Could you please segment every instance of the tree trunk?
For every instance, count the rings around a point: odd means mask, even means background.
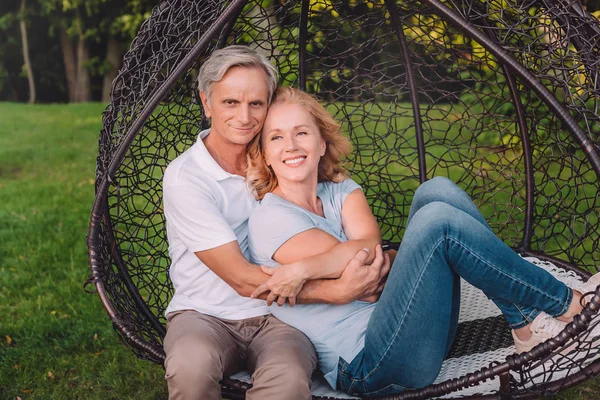
[[[34,79],[33,72],[30,60],[29,54],[29,50],[26,26],[25,19],[26,0],[21,0],[20,15],[20,27],[22,43],[23,55],[28,80],[29,88],[29,98],[28,102],[31,104],[34,104],[36,100],[36,92]]]
[[[68,96],[69,102],[77,102],[77,95],[78,91],[77,86],[77,68],[75,56],[75,51],[73,43],[70,38],[69,38],[65,27],[61,26],[59,29],[59,34],[63,56],[68,92]]]
[[[80,35],[77,47],[77,90],[78,88],[77,98],[78,102],[86,102],[91,101],[91,79],[89,70],[85,66],[89,59],[89,49],[86,41],[82,34]]]
[[[119,68],[121,61],[122,54],[120,42],[116,39],[112,37],[109,37],[107,43],[106,56],[106,60],[108,67],[104,75],[102,95],[102,102],[106,103],[110,102],[110,94],[113,80],[115,79],[118,74]]]
[[[87,42],[84,36],[82,26],[83,22],[78,9],[76,11],[76,22],[78,29],[78,38],[76,43],[67,35],[67,30],[63,25],[59,29],[59,33],[65,69],[68,91],[69,102],[86,102],[91,100],[91,82],[90,73],[86,66],[89,59],[89,50]]]
[[[76,13],[77,24],[79,28],[79,38],[77,48],[77,91],[77,102],[87,102],[91,100],[91,80],[90,73],[86,65],[89,60],[89,50],[87,42],[83,32],[83,23],[78,7]]]

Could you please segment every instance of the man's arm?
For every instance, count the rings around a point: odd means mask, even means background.
[[[303,303],[321,303],[344,304],[363,296],[367,296],[376,293],[381,282],[381,276],[386,275],[390,265],[385,266],[383,256],[376,257],[373,263],[365,264],[369,254],[364,251],[360,251],[349,263],[341,277],[333,280],[321,279],[306,282],[304,286],[298,295],[298,300]],[[247,261],[240,249],[238,243],[234,241],[212,249],[196,252],[196,256],[209,268],[242,296],[249,297],[256,287],[260,286],[268,280],[270,276],[262,272],[260,267]],[[268,293],[264,293],[258,297],[266,300]]]
[[[362,299],[373,302],[377,300],[383,289],[384,283],[391,266],[389,256],[381,251],[381,246],[377,245],[375,251],[375,257],[372,263],[368,264],[368,259],[372,257],[368,251],[360,250],[347,265],[339,279],[327,279],[307,281],[297,296],[297,303],[318,303],[345,304],[357,300]]]
[[[237,241],[233,241],[226,244],[207,250],[195,252],[195,255],[210,269],[230,286],[239,294],[245,297],[249,297],[255,287],[260,285],[270,278],[269,276],[261,271],[260,267],[249,262],[242,253]]]

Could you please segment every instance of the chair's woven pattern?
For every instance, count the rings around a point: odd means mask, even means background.
[[[265,53],[281,71],[281,83],[299,86],[321,98],[344,126],[356,149],[349,163],[354,179],[362,184],[387,242],[400,243],[413,192],[422,180],[438,175],[450,176],[474,198],[497,235],[525,254],[549,255],[591,271],[599,264],[600,218],[598,76],[600,24],[577,4],[557,0],[499,1],[466,0],[441,3],[437,0],[383,1],[304,1],[276,1],[224,2],[213,0],[165,0],[157,7],[132,44],[113,87],[111,103],[104,115],[97,169],[97,191],[89,237],[92,278],[119,333],[141,357],[161,362],[165,319],[163,313],[173,290],[168,278],[169,263],[162,205],[162,175],[168,163],[193,143],[199,130],[208,126],[193,83],[199,67],[211,50],[226,44],[248,44]],[[553,381],[552,373],[530,369],[512,385],[521,389],[527,380]]]
[[[478,289],[463,281],[461,291],[461,312],[459,320],[459,330],[457,336],[447,360],[444,362],[436,383],[458,378],[468,373],[485,367],[514,353],[515,349],[507,324],[498,308]],[[527,371],[529,381],[522,381],[529,391],[535,391],[535,378],[543,371],[553,370],[553,380],[559,379],[571,373],[578,371],[586,364],[582,363],[577,365],[570,363],[571,372],[565,368],[564,357],[555,356],[548,360],[544,360],[533,368],[534,372]],[[534,258],[529,258],[530,261],[545,269],[567,285],[578,286],[581,282],[581,278],[572,273]],[[463,397],[475,395],[488,395],[497,392],[499,388],[499,379],[492,379],[473,387],[470,387],[446,397]],[[338,398],[355,398],[339,392],[334,392],[320,376],[314,376],[313,381],[313,394]],[[592,354],[573,352],[569,353],[569,358],[583,360],[589,363],[600,356],[599,351],[595,350]],[[250,382],[250,376],[245,372],[235,374],[235,378],[245,382]],[[520,373],[513,373],[512,378],[515,383],[521,379]],[[481,322],[477,328],[471,329],[477,322]]]

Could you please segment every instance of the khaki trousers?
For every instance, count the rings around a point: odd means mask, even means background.
[[[169,313],[164,348],[166,353],[165,366],[170,399],[204,399],[217,400],[221,398],[221,388],[219,382],[222,378],[244,369],[252,374],[253,386],[246,394],[247,400],[283,400],[292,399],[305,400],[311,398],[311,375],[317,363],[316,353],[312,344],[304,334],[270,315],[262,316],[241,320],[226,320],[189,310]]]

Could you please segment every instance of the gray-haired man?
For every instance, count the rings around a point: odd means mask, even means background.
[[[277,84],[277,72],[265,57],[244,46],[232,46],[214,52],[201,68],[198,81],[201,98],[206,114],[211,120],[211,129],[199,133],[198,142],[172,162],[165,172],[163,189],[169,251],[172,262],[170,274],[176,291],[167,309],[167,333],[164,344],[166,355],[165,365],[170,397],[174,399],[219,399],[221,395],[219,380],[244,368],[252,373],[253,387],[247,393],[247,399],[307,399],[311,398],[310,377],[317,362],[313,346],[302,333],[271,316],[264,300],[248,298],[253,290],[270,278],[246,260],[248,233],[247,220],[256,202],[245,185],[246,145],[261,130],[271,98]],[[298,302],[344,303],[377,292],[383,268],[380,261],[370,265],[363,265],[366,255],[359,252],[340,280],[308,281],[298,296]]]

